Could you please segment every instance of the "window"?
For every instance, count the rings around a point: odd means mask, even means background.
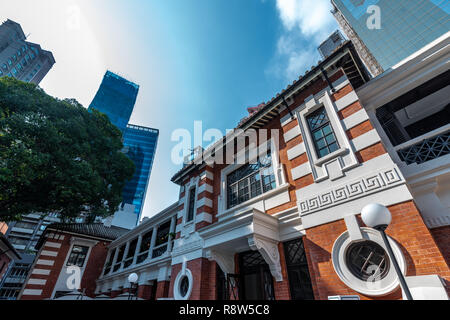
[[[339,146],[335,135],[328,117],[326,111],[325,106],[320,108],[307,117],[307,121],[314,141],[314,145],[319,159],[339,149]]]
[[[368,281],[369,277],[376,275],[383,279],[386,275],[389,269],[389,259],[384,249],[376,243],[372,241],[365,241],[352,244],[348,249],[347,254],[347,260],[346,262],[349,269],[356,277],[364,281]]]
[[[21,245],[26,246],[28,244],[29,240],[24,238],[14,237],[16,236],[10,236],[9,239],[10,243],[17,245]]]
[[[142,263],[148,256],[149,250],[151,245],[151,241],[153,232],[151,231],[150,231],[145,234],[144,235],[142,239],[139,251],[139,254],[137,258],[137,264]]]
[[[191,295],[193,287],[193,279],[192,272],[188,269],[186,268],[184,274],[183,272],[179,272],[175,279],[174,284],[174,288],[173,292],[174,294],[174,298],[177,300],[188,300]]]
[[[228,208],[231,208],[263,193],[270,191],[276,187],[275,176],[273,170],[270,150],[264,157],[260,157],[257,163],[251,164],[247,164],[241,167],[227,176],[227,202]]]
[[[125,245],[122,245],[119,249],[117,258],[116,263],[113,268],[113,271],[117,271],[120,268],[124,253],[125,249]]]
[[[67,262],[67,266],[74,266],[83,267],[87,254],[89,247],[81,246],[74,245],[70,254],[69,258]]]
[[[169,236],[171,221],[169,220],[158,227],[157,232],[155,244],[155,246],[152,253],[152,258],[156,258],[160,256],[166,252],[167,250]]]
[[[195,201],[195,196],[196,192],[195,187],[191,189],[190,188],[189,197],[189,201],[188,212],[186,221],[188,222],[193,220],[194,219]]]
[[[22,222],[18,222],[12,227],[16,228],[31,229],[35,230],[36,224],[34,223],[29,222],[25,222],[21,221]]]
[[[8,63],[11,67],[12,63],[12,60],[10,59],[8,59]]]
[[[183,276],[181,281],[180,282],[180,293],[182,297],[185,297],[187,295],[189,287],[189,280],[187,276]]]
[[[306,255],[304,248],[303,240],[301,238],[284,243],[284,249],[286,261],[286,266],[288,274],[288,278],[290,287],[291,300],[313,300],[314,298],[308,266]]]
[[[2,66],[3,70],[7,71],[8,69],[8,67],[6,63],[5,62]]]
[[[105,275],[109,273],[111,269],[111,267],[114,257],[116,249],[113,249],[110,254],[108,261],[106,262],[104,274]]]
[[[137,238],[130,242],[130,243],[128,251],[126,258],[124,262],[124,268],[125,268],[129,267],[132,263],[134,258],[135,250],[136,252],[137,243],[138,239]]]

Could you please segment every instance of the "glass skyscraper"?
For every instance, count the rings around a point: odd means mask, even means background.
[[[137,222],[139,222],[146,193],[151,170],[156,150],[159,130],[133,125],[128,125],[124,133],[123,140],[125,152],[134,163],[136,168],[132,180],[128,181],[123,191],[123,202],[135,205],[135,212],[137,216]]]
[[[107,115],[112,123],[118,127],[123,132],[124,132],[131,116],[137,97],[139,89],[138,85],[123,78],[107,70],[99,89],[88,109],[95,109]]]
[[[386,70],[393,66],[450,30],[450,0],[331,0],[335,7],[346,20],[341,22],[338,15],[334,14],[341,26],[346,22],[353,29],[357,36],[365,45],[381,67]],[[381,18],[381,29],[368,29],[367,20],[374,14],[367,12],[368,6],[375,5],[380,8]],[[347,30],[344,30],[351,41],[353,37]]]
[[[130,204],[135,206],[136,224],[139,222],[142,212],[143,206],[156,149],[159,131],[155,129],[129,124],[129,122],[137,97],[139,89],[138,85],[123,78],[107,70],[99,89],[90,105],[89,110],[95,109],[107,115],[112,123],[122,131],[123,135],[124,152],[135,163],[135,170],[133,178],[126,183],[123,192],[123,204]]]

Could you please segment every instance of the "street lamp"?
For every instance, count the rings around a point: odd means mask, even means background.
[[[412,296],[407,285],[404,277],[401,271],[385,232],[392,219],[390,211],[384,206],[380,204],[374,203],[366,205],[363,209],[362,208],[361,217],[363,221],[367,226],[375,229],[380,232],[389,255],[399,279],[401,287],[402,287],[408,300],[413,300]]]
[[[128,280],[130,283],[130,288],[129,293],[128,300],[132,300],[132,291],[135,291],[137,288],[138,275],[135,273],[133,273],[128,276]],[[136,295],[136,292],[134,292],[133,295]]]

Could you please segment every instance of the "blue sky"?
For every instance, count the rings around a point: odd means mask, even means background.
[[[95,0],[15,0],[0,4],[0,20],[9,18],[20,23],[31,41],[54,53],[56,64],[40,85],[49,93],[60,98],[73,97],[88,107],[107,69],[118,73],[140,85],[140,91],[131,122],[136,124],[160,129],[160,137],[143,215],[152,216],[178,199],[179,187],[170,182],[171,177],[180,167],[171,162],[171,151],[177,142],[171,141],[171,133],[181,127],[193,132],[194,120],[202,121],[203,129],[216,128],[224,133],[235,126],[247,113],[246,108],[267,101],[318,61],[317,45],[338,28],[330,11],[330,0]]]

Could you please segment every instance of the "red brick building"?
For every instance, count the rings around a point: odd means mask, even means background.
[[[329,299],[336,296],[350,295],[365,299],[403,299],[398,278],[380,232],[363,224],[361,210],[369,204],[377,203],[387,207],[393,218],[386,231],[394,254],[415,299],[448,299],[450,272],[449,266],[450,220],[449,206],[450,192],[450,153],[448,149],[449,127],[444,121],[449,104],[448,37],[437,40],[393,69],[371,80],[351,43],[347,42],[268,102],[255,109],[221,140],[204,150],[197,148],[195,153],[173,177],[172,181],[180,186],[179,200],[175,203],[99,250],[98,261],[104,260],[103,269],[93,268],[91,279],[96,279],[95,294],[113,297],[130,290],[129,274],[138,274],[137,295],[142,299],[239,300]],[[66,239],[46,240],[62,244]]]
[[[56,223],[48,226],[35,247],[39,250],[18,299],[27,300],[37,300],[57,298],[72,291],[78,290],[83,291],[86,296],[95,297],[96,279],[100,276],[108,250],[108,245],[115,239],[129,230],[113,226],[109,227],[102,224],[70,224]]]

